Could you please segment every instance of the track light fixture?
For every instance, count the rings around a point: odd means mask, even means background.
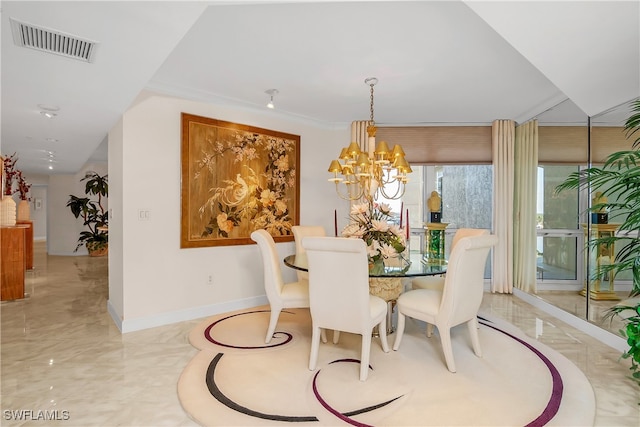
[[[273,100],[274,96],[278,94],[280,92],[276,89],[269,89],[264,92],[270,96],[270,99],[266,106],[268,107],[266,108],[274,109],[275,107]]]

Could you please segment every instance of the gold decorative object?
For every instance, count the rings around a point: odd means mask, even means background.
[[[589,251],[585,251],[585,256],[590,256],[590,259],[584,264],[589,266],[589,270],[587,274],[591,280],[591,287],[588,293],[591,300],[604,300],[615,301],[620,300],[614,289],[614,282],[615,276],[614,271],[602,272],[602,266],[614,264],[615,252],[614,242],[609,244],[601,243],[595,248]],[[591,236],[587,236],[587,229],[586,224],[583,224],[586,239],[592,240],[613,237],[621,224],[591,224]],[[587,280],[585,280],[584,288],[579,293],[583,296],[587,296]]]
[[[445,229],[450,224],[438,222],[436,223],[433,222],[424,224],[425,236],[425,245],[423,257],[430,262],[445,262]]]
[[[334,175],[329,181],[335,183],[337,193],[341,198],[352,201],[364,198],[369,201],[377,200],[380,195],[389,200],[399,199],[403,196],[408,179],[407,175],[412,172],[411,167],[405,159],[405,153],[400,145],[395,145],[391,150],[385,141],[381,141],[376,145],[375,137],[377,129],[374,118],[374,87],[379,80],[374,77],[366,78],[364,82],[370,86],[370,120],[367,129],[368,136],[367,145],[367,151],[362,151],[357,142],[352,141],[348,147],[342,149],[338,159],[331,162],[328,171]],[[345,187],[341,190],[341,182]]]

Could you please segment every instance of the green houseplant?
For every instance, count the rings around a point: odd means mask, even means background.
[[[71,194],[67,204],[75,218],[83,218],[83,223],[88,229],[80,233],[75,251],[77,251],[82,245],[86,246],[90,256],[102,256],[107,254],[108,248],[108,213],[103,205],[104,198],[108,197],[108,175],[101,176],[97,173],[92,171],[87,173],[81,181],[85,181],[85,197],[80,197]],[[96,195],[98,200],[93,199]]]
[[[626,337],[629,348],[623,353],[622,358],[631,360],[632,379],[640,385],[640,98],[630,102],[631,114],[624,124],[627,139],[632,141],[631,150],[615,152],[608,156],[602,167],[593,167],[570,174],[568,178],[556,188],[556,193],[569,189],[589,189],[593,192],[601,192],[602,197],[589,208],[590,212],[612,211],[612,217],[617,219],[621,224],[619,229],[629,233],[623,236],[604,237],[590,240],[587,244],[592,248],[614,244],[620,248],[611,265],[603,265],[596,274],[616,274],[623,271],[630,271],[632,275],[632,289],[627,300],[608,309],[605,318],[620,316],[624,321],[625,329],[620,332]],[[616,202],[608,202],[613,198]]]

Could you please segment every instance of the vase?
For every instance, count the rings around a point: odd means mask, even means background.
[[[106,243],[87,242],[85,246],[87,247],[88,253],[90,257],[102,257],[108,255],[108,244]]]
[[[16,226],[16,204],[11,195],[4,195],[2,199],[0,210],[0,225],[5,226]]]
[[[30,203],[26,200],[20,200],[20,201],[17,206],[17,220],[20,221],[26,221],[30,220]]]

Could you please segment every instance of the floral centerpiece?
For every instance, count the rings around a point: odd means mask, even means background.
[[[361,238],[366,242],[369,262],[372,272],[381,271],[384,267],[385,261],[403,268],[409,263],[404,253],[407,248],[404,230],[397,225],[388,221],[392,218],[390,206],[384,203],[367,202],[353,205],[350,212],[351,223],[342,230],[342,237]]]

